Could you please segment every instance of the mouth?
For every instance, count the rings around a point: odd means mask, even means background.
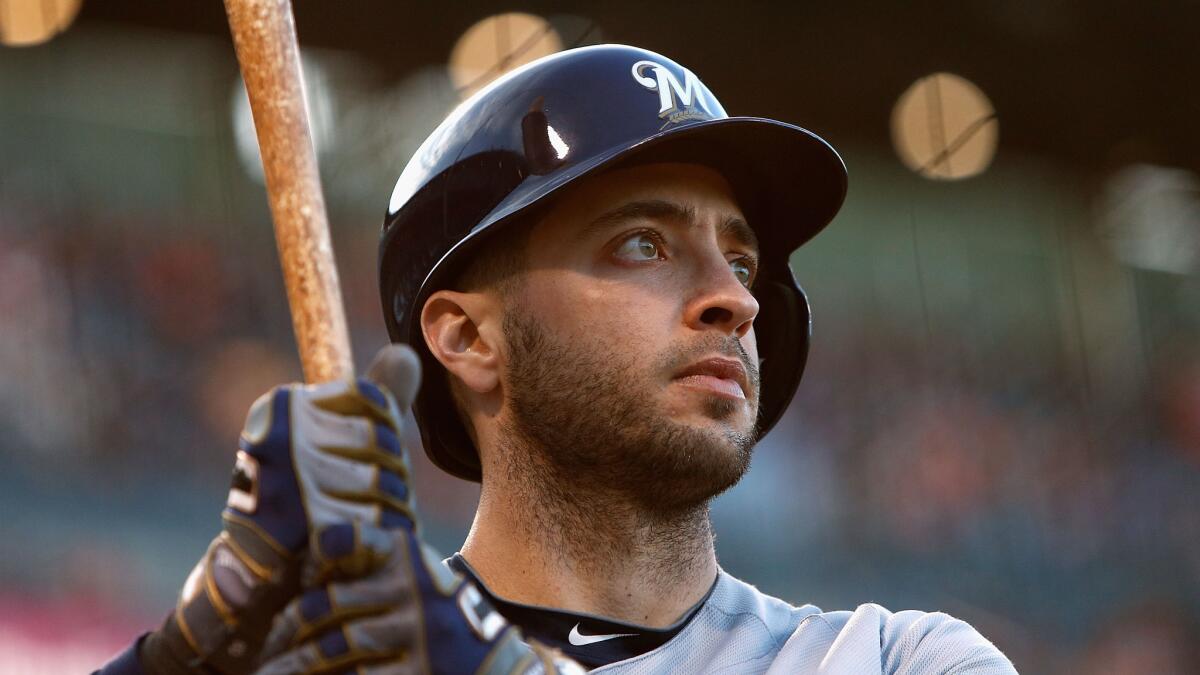
[[[748,379],[746,371],[741,362],[733,359],[713,357],[691,364],[674,377],[673,381],[687,387],[737,400],[746,401],[749,390]]]

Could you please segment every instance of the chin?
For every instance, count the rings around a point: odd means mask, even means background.
[[[737,399],[715,394],[689,393],[690,401],[686,401],[681,405],[677,404],[668,408],[673,411],[674,421],[700,428],[714,429],[723,434],[739,437],[754,435],[757,406],[742,399]]]
[[[700,507],[738,483],[749,468],[755,437],[753,424],[745,413],[714,417],[704,411],[695,411],[687,415],[663,421],[656,430],[648,435],[636,456],[625,455],[626,467],[634,470],[624,473],[621,485],[652,510],[666,513]]]

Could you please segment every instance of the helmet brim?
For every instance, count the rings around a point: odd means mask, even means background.
[[[429,288],[450,260],[474,245],[474,239],[514,219],[535,204],[542,206],[568,186],[596,173],[626,166],[660,162],[683,162],[708,166],[720,172],[732,186],[738,200],[765,251],[781,252],[786,256],[820,232],[832,220],[843,204],[847,188],[847,172],[843,160],[827,141],[804,128],[775,120],[753,117],[726,117],[666,129],[631,146],[612,148],[572,167],[562,169],[545,177],[531,176],[491,211],[459,244],[449,250],[431,271],[422,288]]]

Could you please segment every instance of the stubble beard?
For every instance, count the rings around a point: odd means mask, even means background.
[[[667,351],[651,363],[642,362],[602,340],[560,340],[518,308],[511,308],[503,321],[510,352],[507,376],[511,421],[505,435],[509,437],[509,471],[522,473],[525,485],[557,500],[591,500],[612,508],[628,508],[650,521],[675,518],[689,512],[706,511],[709,500],[736,484],[748,468],[757,430],[735,428],[732,423],[718,428],[700,428],[673,420],[656,404],[647,375],[675,372],[698,359],[715,352],[741,359],[757,392],[758,373],[735,338],[715,334]],[[744,403],[712,395],[703,400],[703,413],[713,420],[729,420]]]

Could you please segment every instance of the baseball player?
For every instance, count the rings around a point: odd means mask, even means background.
[[[385,319],[394,345],[383,351],[368,380],[278,388],[255,403],[248,417],[221,532],[186,583],[176,608],[160,629],[141,638],[101,673],[338,673],[604,672],[609,673],[1015,673],[1009,659],[967,624],[941,613],[887,610],[872,603],[834,613],[770,597],[721,570],[714,552],[708,503],[746,473],[754,445],[784,413],[803,372],[811,330],[808,303],[789,266],[789,254],[829,224],[844,200],[847,174],[838,153],[812,132],[775,120],[728,116],[714,95],[691,71],[663,56],[634,47],[607,45],[562,51],[507,74],[458,107],[426,140],[400,176],[389,203],[381,241],[379,273]],[[449,474],[481,483],[479,510],[462,550],[444,561],[421,545],[399,433],[399,411],[411,402],[428,457]]]

